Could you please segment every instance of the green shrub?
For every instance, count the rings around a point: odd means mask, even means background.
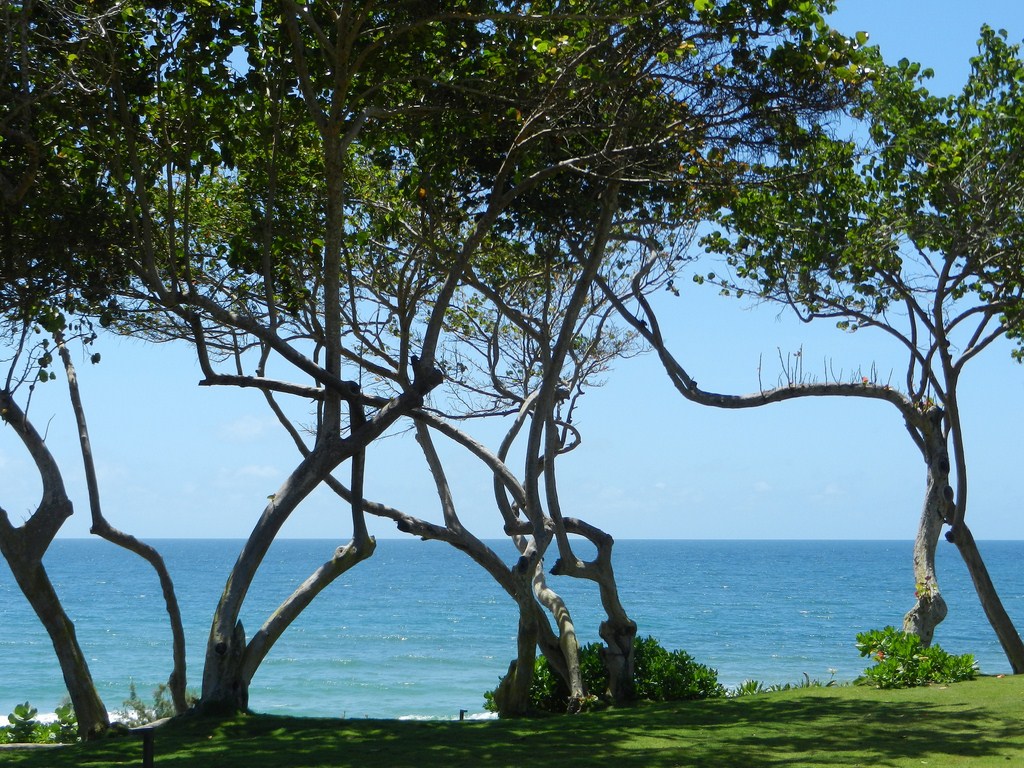
[[[835,679],[836,670],[830,670],[830,678],[824,681],[816,678],[811,678],[808,673],[803,672],[803,680],[793,683],[774,683],[767,685],[760,681],[749,679],[744,681],[734,688],[727,691],[727,696],[735,698],[736,697],[810,688],[820,688],[833,687],[839,685]]]
[[[727,693],[731,697],[737,697],[762,694],[768,692],[769,688],[762,682],[754,679],[749,679],[742,682]]]
[[[52,736],[52,740],[61,743],[73,743],[78,741],[78,726],[77,719],[70,701],[64,701],[54,709],[58,720],[50,726]]]
[[[16,706],[13,712],[8,715],[9,726],[7,730],[10,742],[21,743],[35,742],[35,729],[40,725],[36,719],[38,711],[35,707],[31,707],[28,701]]]
[[[77,729],[77,721],[70,703],[64,702],[55,709],[56,719],[53,723],[41,723],[36,718],[39,711],[27,702],[16,706],[14,710],[7,718],[9,725],[0,728],[0,743],[72,743],[78,740]]]
[[[873,657],[876,665],[866,669],[860,682],[882,688],[902,688],[926,685],[932,683],[950,683],[973,679],[977,675],[978,667],[972,654],[953,656],[937,645],[924,647],[919,636],[901,631],[889,626],[881,630],[873,630],[858,634],[856,646],[862,657]]]
[[[559,676],[552,670],[545,656],[539,655],[535,662],[533,679],[531,684],[530,695],[531,705],[539,711],[555,712],[564,711],[569,694],[568,688]],[[584,650],[580,648],[581,656]]]
[[[648,637],[634,641],[635,686],[638,698],[661,702],[717,698],[725,695],[725,688],[717,681],[717,671],[696,662],[687,652],[679,650],[669,651],[658,644],[654,638]]]
[[[636,639],[634,643],[634,681],[637,697],[654,701],[669,701],[699,699],[725,696],[725,688],[718,683],[716,671],[696,662],[685,651],[667,651],[652,637]],[[539,656],[536,660],[530,694],[531,707],[537,712],[566,713],[569,692],[565,683],[551,668],[545,656]],[[608,704],[605,695],[608,685],[607,673],[601,654],[601,643],[592,643],[579,647],[580,670],[585,690],[589,695],[584,703],[584,709]],[[496,711],[493,691],[484,693],[485,709]]]
[[[153,702],[151,706],[138,695],[134,681],[130,681],[129,688],[129,697],[122,703],[122,708],[117,711],[117,718],[120,722],[129,727],[137,727],[161,719],[175,715],[173,702],[170,697],[169,687],[165,684],[159,684],[153,691]],[[187,691],[186,696],[187,701],[191,706],[198,701],[198,696],[192,691]]]

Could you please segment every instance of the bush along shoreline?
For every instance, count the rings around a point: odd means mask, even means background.
[[[864,632],[857,635],[856,646],[863,657],[872,657],[875,661],[856,682],[885,689],[914,687],[931,684],[946,684],[974,679],[979,673],[978,664],[972,654],[952,655],[936,644],[925,646],[919,636],[887,626],[883,629]]]
[[[718,682],[716,670],[698,662],[683,650],[666,650],[653,637],[637,638],[634,645],[634,683],[638,699],[655,702],[686,701],[714,698],[746,696],[800,688],[829,687],[841,684],[832,677],[825,681],[814,679],[805,673],[802,682],[768,685],[758,680],[747,680],[730,690]],[[883,629],[858,633],[855,644],[862,656],[872,658],[876,663],[851,683],[888,689],[960,682],[976,678],[980,672],[973,654],[951,655],[936,644],[924,646],[919,636],[887,626]],[[539,656],[536,660],[530,694],[531,709],[536,713],[566,713],[569,694],[566,684],[553,670],[545,657]],[[601,643],[592,643],[580,647],[580,667],[587,696],[583,704],[583,710],[599,709],[611,705],[604,692],[607,688],[607,674],[601,658]],[[495,689],[484,693],[486,710],[496,712]]]
[[[27,702],[17,705],[7,717],[7,725],[0,727],[0,746],[16,744],[51,745],[76,743],[80,741],[77,719],[70,701],[66,699],[55,708],[53,715],[40,715],[37,709]],[[174,713],[173,704],[169,698],[169,690],[165,684],[158,685],[153,691],[153,703],[147,703],[138,694],[133,681],[129,688],[129,697],[116,712],[110,713],[112,732],[122,732],[172,717]],[[198,699],[197,695],[190,691],[187,698],[193,705]]]
[[[70,744],[78,741],[78,724],[71,703],[66,700],[56,707],[53,718],[39,719],[38,710],[27,702],[17,705],[7,717],[8,725],[0,727],[0,745],[11,744]]]
[[[726,696],[728,690],[718,682],[717,671],[696,661],[683,650],[665,650],[654,637],[636,638],[634,645],[634,684],[638,699],[659,702],[720,698]],[[531,709],[537,713],[566,713],[569,693],[564,681],[553,670],[545,656],[536,658],[530,693]],[[580,669],[584,687],[588,694],[583,703],[583,711],[606,707],[611,703],[604,693],[608,685],[607,673],[601,657],[601,643],[591,643],[579,647]],[[495,690],[484,693],[486,710],[496,713]]]

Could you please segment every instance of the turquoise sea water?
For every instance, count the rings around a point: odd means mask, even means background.
[[[251,706],[258,711],[305,715],[446,718],[483,713],[483,691],[493,688],[515,651],[516,612],[508,597],[467,557],[441,543],[382,539],[374,556],[338,579],[281,638],[252,682]],[[784,683],[804,678],[851,680],[866,666],[853,645],[856,632],[899,622],[914,600],[910,542],[730,541],[622,541],[616,544],[615,566],[623,602],[644,635],[652,635],[668,648],[683,648],[697,659],[718,669],[721,682],[733,686],[747,679]],[[106,543],[94,540],[59,540],[53,546],[45,562],[74,622],[107,709],[120,708],[133,680],[143,697],[167,677],[170,666],[170,638],[157,578],[143,561]],[[27,699],[42,711],[52,710],[65,693],[50,643],[18,590],[5,563],[0,560],[0,716]],[[242,542],[229,540],[157,541],[175,580],[188,638],[190,684],[199,688],[204,644],[213,609]],[[942,545],[939,560],[940,583],[951,611],[935,640],[952,653],[974,652],[986,674],[1010,671],[954,546]],[[275,544],[249,597],[243,621],[250,635],[274,607],[334,551],[334,542],[285,540]],[[982,553],[1011,617],[1024,626],[1024,542],[982,542]],[[596,641],[601,615],[594,585],[562,577],[549,581],[567,600],[582,642]],[[511,548],[502,541],[498,550],[513,559]]]

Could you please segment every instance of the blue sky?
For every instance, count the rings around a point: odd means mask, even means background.
[[[792,402],[736,413],[688,404],[672,390],[654,357],[621,362],[604,387],[588,394],[577,419],[585,443],[559,467],[564,513],[588,519],[619,538],[913,538],[924,487],[924,467],[895,410],[887,404],[849,400]],[[189,349],[104,338],[101,365],[79,364],[106,514],[114,524],[143,537],[245,537],[266,501],[296,462],[295,450],[255,392],[196,387],[200,376]],[[779,354],[801,349],[808,366],[829,364],[846,372],[875,365],[881,372],[901,370],[897,351],[876,333],[843,334],[828,325],[803,326],[774,307],[756,308],[716,296],[713,288],[686,285],[678,299],[664,298],[662,312],[674,348],[704,389],[743,393],[757,388],[759,360],[765,382],[774,382]],[[1024,520],[1014,491],[1019,462],[1017,434],[1024,423],[1024,373],[1004,344],[969,365],[961,387],[971,484],[969,520],[977,538],[1024,539]],[[933,92],[951,92],[962,85],[982,22],[1007,29],[1015,43],[1024,38],[1024,4],[1011,0],[938,1],[846,0],[832,22],[844,32],[866,30],[890,60],[908,57],[934,69]],[[371,448],[367,495],[421,516],[439,519],[431,483],[410,435],[397,434]],[[88,535],[87,501],[65,386],[59,380],[38,390],[32,413],[61,461],[78,511],[62,532],[67,536]],[[490,502],[490,481],[481,467],[449,452],[458,507],[466,525],[482,537],[500,536],[500,522]],[[9,430],[0,430],[0,504],[18,521],[33,509],[39,492],[33,469]],[[347,511],[326,492],[312,497],[285,528],[284,536],[347,539]],[[371,526],[378,536],[399,535],[383,520]]]

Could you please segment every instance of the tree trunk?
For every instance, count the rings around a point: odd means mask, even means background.
[[[1014,674],[1024,673],[1024,646],[995,589],[970,530],[962,521],[946,534],[947,539],[956,545],[967,567],[986,615],[1010,663]]]
[[[943,523],[949,523],[953,526],[946,534],[946,539],[957,546],[970,574],[983,609],[1016,675],[1024,672],[1024,645],[1004,607],[992,582],[971,531],[963,520],[955,520],[954,492],[949,484],[950,463],[946,443],[941,427],[942,410],[932,407],[919,433],[922,439],[919,443],[928,466],[928,482],[924,507],[914,550],[914,563],[918,603],[904,618],[904,630],[918,634],[926,645],[931,642],[935,628],[945,617],[948,610],[939,590],[935,574],[935,551]]]
[[[593,561],[586,562],[580,561],[567,546],[566,551],[570,559],[561,556],[550,570],[553,575],[565,575],[592,580],[598,584],[601,602],[607,617],[599,626],[599,634],[606,644],[602,651],[602,656],[608,675],[608,688],[606,692],[617,705],[635,700],[634,642],[637,630],[636,623],[630,619],[620,600],[612,562],[613,537],[596,527],[576,518],[564,518],[565,530],[585,537],[595,546],[597,553]]]
[[[572,617],[563,599],[546,584],[543,571],[539,567],[534,579],[534,592],[539,602],[551,613],[558,629],[558,648],[564,664],[564,679],[569,691],[566,706],[567,712],[574,714],[581,711],[586,694],[582,678],[579,659],[579,645]]]
[[[248,590],[266,554],[280,529],[294,510],[346,456],[330,441],[317,446],[300,464],[272,497],[242,550],[229,576],[214,615],[206,650],[200,710],[220,712],[248,709],[248,681],[245,677],[243,665],[247,639],[239,618]]]
[[[533,682],[537,643],[537,625],[532,607],[520,606],[520,615],[517,636],[517,658],[511,662],[507,673],[500,682],[494,693],[494,701],[500,718],[528,715],[531,708],[530,701],[530,690]]]
[[[903,627],[904,631],[918,635],[925,646],[930,645],[935,629],[947,615],[947,605],[940,592],[935,567],[935,555],[942,528],[952,510],[952,493],[949,483],[950,462],[941,424],[943,414],[940,408],[931,408],[917,433],[921,438],[919,444],[927,466],[927,479],[925,499],[914,547],[913,559],[916,605],[904,616]]]
[[[86,659],[78,642],[73,623],[65,612],[42,563],[34,557],[24,557],[11,546],[10,537],[0,535],[0,547],[19,586],[46,630],[54,648],[78,723],[79,735],[84,739],[90,739],[106,731],[110,724],[106,709],[96,690]]]
[[[599,633],[606,645],[600,652],[608,675],[609,684],[608,693],[614,703],[622,704],[636,700],[634,645],[637,629],[635,622],[630,621],[626,624],[616,624],[605,620],[599,627]]]
[[[517,636],[517,658],[510,663],[508,671],[495,690],[494,700],[500,717],[524,716],[530,711],[530,689],[532,684],[539,632],[536,603],[532,589],[532,574],[537,564],[537,559],[524,554],[513,569],[513,576],[517,582],[517,603],[519,607],[519,620]]]
[[[204,714],[225,715],[248,711],[249,685],[250,679],[243,673],[243,667],[246,644],[245,629],[239,620],[235,626],[229,641],[220,641],[208,649],[203,681],[203,688],[198,710]]]
[[[42,559],[56,534],[73,511],[73,505],[67,495],[60,470],[46,443],[8,391],[0,391],[0,418],[15,431],[31,455],[42,484],[42,498],[34,513],[21,527],[12,525],[6,512],[0,508],[0,552],[6,560],[17,583],[46,630],[52,642],[76,716],[82,738],[89,739],[109,729],[109,718],[93,682],[86,659],[77,640],[73,624],[66,614],[42,563]]]

